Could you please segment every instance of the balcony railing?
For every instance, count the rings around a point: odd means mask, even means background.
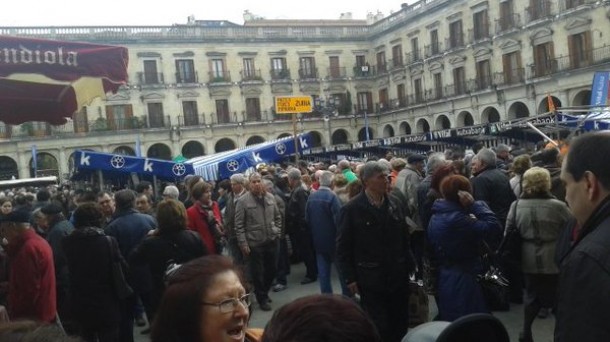
[[[318,77],[318,72],[317,68],[302,68],[298,70],[299,74],[299,79],[302,80],[306,80],[317,79]]]
[[[413,94],[409,94],[408,97],[408,101],[410,105],[413,105],[422,104],[426,102],[425,92],[416,92]]]
[[[406,65],[410,65],[412,64],[419,63],[423,62],[423,55],[418,49],[417,51],[413,51],[405,54],[405,61]]]
[[[526,23],[530,23],[534,21],[550,18],[553,16],[552,10],[552,6],[551,1],[545,0],[540,1],[534,1],[535,5],[527,7],[525,12],[526,18]]]
[[[388,62],[388,66],[389,65],[391,70],[399,69],[404,67],[405,64],[402,58],[398,57],[400,58],[392,59],[391,58]]]
[[[208,79],[210,84],[226,83],[230,83],[231,81],[230,71],[226,70],[221,70],[223,71],[209,71],[208,74]]]
[[[429,58],[436,55],[440,55],[443,51],[442,50],[442,43],[440,42],[436,42],[425,46],[425,58]]]
[[[490,76],[484,77],[478,77],[473,80],[469,81],[473,86],[473,90],[476,91],[482,91],[491,89],[493,85],[492,79],[491,74]]]
[[[475,25],[475,28],[469,29],[468,32],[469,42],[471,43],[475,43],[491,39],[491,35],[490,30],[489,23],[485,22],[485,23],[477,25]]]
[[[435,87],[437,88],[433,88],[426,91],[426,98],[431,101],[438,100],[442,99],[444,95],[443,88],[441,87]]]
[[[196,72],[187,74],[185,73],[176,72],[178,73],[175,73],[176,81],[177,84],[191,84],[198,83],[198,73]]]
[[[138,83],[140,85],[152,85],[163,84],[164,82],[164,77],[163,73],[155,73],[139,72],[137,73]]]
[[[496,33],[500,33],[519,28],[522,24],[521,23],[521,19],[519,14],[514,13],[502,18],[498,19],[495,20],[496,26]]]
[[[270,70],[271,80],[273,81],[291,80],[291,74],[290,69],[272,69]]]
[[[262,74],[260,69],[256,70],[241,70],[240,73],[241,81],[244,82],[253,82],[258,81],[262,82],[263,81]]]
[[[366,104],[360,104],[360,103],[354,105],[354,113],[357,114],[363,114],[365,113],[370,114],[374,113],[374,108],[372,104],[364,105]]]
[[[535,77],[543,77],[551,75],[558,71],[557,63],[557,59],[551,59],[547,60],[540,64],[534,64],[530,65],[530,77],[528,78]]]
[[[388,65],[385,61],[384,63],[376,65],[376,67],[377,75],[387,73],[388,71]]]
[[[523,83],[525,79],[525,68],[518,68],[516,69],[508,70],[504,72],[498,72],[494,74],[494,83],[499,86],[519,84]]]
[[[560,0],[559,3],[559,11],[562,12],[572,9],[576,8],[587,3],[587,1],[585,0]]]
[[[466,81],[462,81],[449,85],[445,86],[445,95],[448,96],[457,96],[467,94],[469,91],[469,89]]]
[[[460,48],[465,46],[464,42],[464,38],[462,33],[452,33],[450,38],[446,38],[446,45],[448,50]]]
[[[328,80],[329,79],[330,80],[345,79],[347,76],[346,68],[344,67],[331,67],[327,69]]]
[[[598,64],[610,62],[610,46],[605,46],[600,48],[575,52],[566,56],[561,56],[551,60],[551,65],[555,68],[551,70],[551,72],[559,72],[572,70],[589,67]]]
[[[365,65],[357,65],[353,67],[354,77],[359,78],[364,78],[375,77],[377,73],[376,72],[376,68],[375,66]]]

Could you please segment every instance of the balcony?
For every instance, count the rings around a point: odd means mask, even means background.
[[[160,85],[164,83],[164,77],[163,73],[156,73],[138,72],[137,75],[138,83],[140,86],[153,85]]]
[[[405,65],[403,59],[399,57],[400,58],[390,59],[388,62],[389,68],[390,66],[390,70],[402,69]]]
[[[433,101],[440,100],[442,99],[444,95],[443,88],[441,87],[435,87],[437,88],[430,89],[426,91],[426,98],[429,100]]]
[[[346,67],[332,67],[327,69],[327,80],[345,80],[347,77]]]
[[[191,73],[185,73],[177,72],[176,74],[175,72],[176,82],[178,84],[197,84],[198,82],[198,76],[197,72]]]
[[[552,60],[550,65],[554,66],[553,72],[561,72],[579,69],[610,62],[610,46],[606,46],[600,48],[581,51],[575,51],[571,54],[566,56],[561,56]]]
[[[374,109],[372,104],[360,104],[360,103],[354,105],[354,113],[358,115],[365,114],[365,113],[370,114],[374,113]]]
[[[558,67],[557,63],[558,59],[551,59],[544,62],[545,63],[537,64],[531,64],[530,69],[529,78],[536,78],[550,76],[558,71]]]
[[[429,58],[434,56],[441,55],[443,51],[442,50],[442,43],[438,42],[425,46],[425,58]]]
[[[290,82],[291,80],[291,74],[290,69],[271,69],[270,71],[271,81],[275,83],[280,82]]]
[[[405,54],[405,61],[406,65],[410,65],[423,62],[423,57],[422,53],[418,50],[417,51],[413,51]]]
[[[318,72],[317,68],[302,68],[298,70],[299,76],[299,80],[302,81],[306,81],[317,80],[318,78]]]
[[[367,64],[368,65],[357,65],[353,67],[354,77],[364,79],[377,76],[376,75],[376,68],[375,66],[371,66]]]
[[[240,72],[241,82],[254,82],[252,83],[259,82],[263,82],[262,74],[260,69],[258,70],[241,70]]]
[[[518,68],[516,69],[508,70],[505,72],[498,72],[494,74],[494,83],[499,86],[507,86],[511,85],[522,84],[525,80],[525,68]]]
[[[454,96],[458,96],[467,94],[469,90],[466,81],[461,81],[459,82],[455,82],[457,83],[451,85],[447,85],[445,88],[445,96],[449,97]]]
[[[475,28],[471,29],[468,30],[469,43],[473,44],[483,42],[491,40],[491,36],[489,24],[486,21],[485,23],[481,25],[476,25],[475,23]]]
[[[496,32],[497,34],[501,34],[513,30],[518,29],[521,25],[521,19],[519,14],[514,13],[502,18],[495,20]]]
[[[224,84],[231,83],[230,71],[226,70],[218,70],[216,71],[210,71],[208,72],[208,76],[209,84],[212,85],[219,85]]]
[[[552,19],[553,15],[551,7],[551,1],[545,0],[540,1],[534,1],[536,5],[527,7],[525,13],[526,23],[531,23],[535,21],[547,19]]]
[[[583,5],[587,4],[588,0],[560,0],[559,3],[559,12],[563,12],[574,9],[582,5]],[[592,2],[594,1],[590,1],[588,2]]]
[[[465,47],[464,39],[463,34],[454,34],[452,33],[450,38],[446,38],[446,44],[447,50],[451,50],[463,48]]]
[[[473,91],[485,91],[491,89],[493,85],[491,74],[490,76],[484,77],[477,77],[476,79],[470,80],[469,84],[471,82]]]
[[[377,71],[377,75],[379,75],[384,74],[388,72],[388,66],[386,62],[385,61],[381,64],[378,64],[376,67]]]
[[[181,127],[195,127],[201,125],[205,125],[206,123],[206,119],[204,114],[200,114],[202,115],[184,115],[178,116],[178,125]]]
[[[418,92],[417,91],[413,94],[408,95],[408,101],[410,105],[415,105],[422,104],[426,102],[425,94],[422,91]]]

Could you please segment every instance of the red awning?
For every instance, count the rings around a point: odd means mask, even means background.
[[[77,111],[97,97],[103,97],[108,93],[116,93],[121,85],[127,82],[128,53],[126,48],[122,47],[4,36],[0,36],[0,120],[8,124],[18,124],[29,121],[42,121],[54,124],[62,124]]]

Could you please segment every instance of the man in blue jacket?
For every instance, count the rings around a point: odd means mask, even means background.
[[[305,218],[311,233],[317,262],[319,285],[322,294],[333,293],[330,274],[331,274],[331,265],[334,263],[338,215],[341,208],[341,203],[338,197],[331,189],[334,174],[328,171],[323,171],[319,178],[319,189],[311,194],[306,202]],[[339,276],[342,288],[342,294],[346,296],[352,296],[340,274]]]

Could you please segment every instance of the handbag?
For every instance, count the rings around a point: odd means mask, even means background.
[[[509,282],[500,269],[495,260],[493,252],[486,243],[482,243],[486,251],[482,256],[485,272],[477,276],[477,281],[481,288],[483,296],[490,311],[508,311],[510,306],[509,297]]]
[[[111,255],[111,267],[113,286],[116,294],[118,298],[122,300],[127,298],[133,295],[134,291],[128,283],[125,276],[125,270],[126,266],[120,255],[118,251],[118,247],[115,240],[111,236],[106,236],[106,240],[109,246]]]
[[[410,277],[409,286],[410,293],[409,298],[409,328],[428,322],[429,318],[429,299],[425,289],[423,281],[416,281],[414,277]]]

